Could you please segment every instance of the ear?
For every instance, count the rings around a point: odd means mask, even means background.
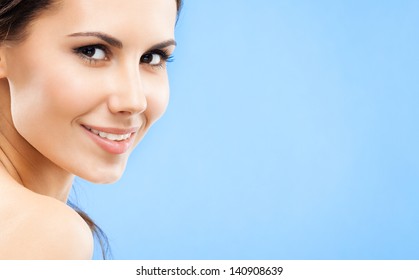
[[[3,44],[1,45],[0,46],[0,78],[4,78],[8,75],[6,75],[7,71],[6,54],[7,47]]]

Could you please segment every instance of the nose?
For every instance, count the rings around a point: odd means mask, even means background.
[[[114,75],[112,91],[108,100],[108,107],[111,112],[115,114],[136,114],[144,112],[147,108],[146,87],[143,79],[137,67],[136,71],[120,71],[118,75]]]

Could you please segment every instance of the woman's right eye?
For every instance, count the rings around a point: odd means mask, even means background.
[[[91,46],[87,46],[76,48],[75,51],[78,54],[83,58],[86,59],[91,62],[94,61],[100,61],[107,60],[108,58],[107,52],[105,47],[103,46],[98,45],[95,45]]]

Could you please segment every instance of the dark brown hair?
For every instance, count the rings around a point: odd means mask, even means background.
[[[12,41],[17,41],[25,38],[27,26],[43,11],[55,8],[59,3],[59,1],[53,0],[0,0],[0,42],[3,42],[7,40]],[[176,0],[178,16],[182,7],[182,0]]]
[[[7,41],[16,41],[25,40],[27,28],[30,23],[45,10],[57,8],[59,1],[53,0],[0,0],[0,43]],[[94,236],[96,236],[102,250],[102,255],[105,260],[109,253],[110,254],[108,241],[106,236],[100,227],[99,228],[88,215],[71,202],[67,202],[84,220],[90,228]],[[182,0],[176,0],[177,6],[177,13],[179,14],[182,7]]]

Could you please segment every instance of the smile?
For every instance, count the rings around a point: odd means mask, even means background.
[[[131,137],[132,133],[122,134],[114,134],[101,131],[86,127],[88,130],[102,138],[103,138],[114,141],[123,141],[128,139]]]
[[[81,125],[87,133],[87,136],[102,149],[107,152],[113,154],[121,154],[125,153],[130,150],[133,145],[136,138],[135,136],[139,130],[139,128],[122,129],[118,128],[108,128],[92,127],[85,125]]]

